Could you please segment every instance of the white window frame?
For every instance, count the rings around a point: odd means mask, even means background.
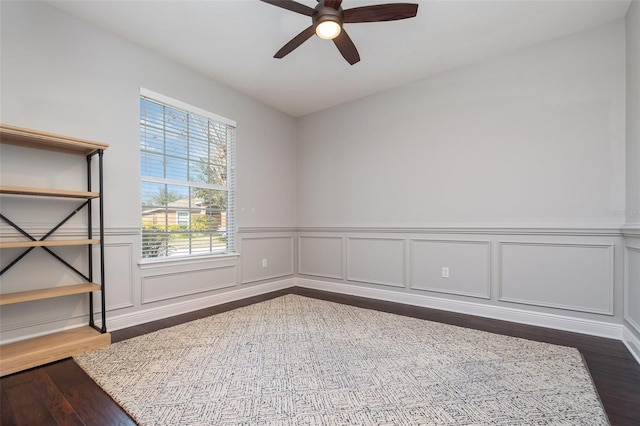
[[[176,224],[181,225],[184,220],[184,216],[186,215],[186,222],[189,223],[190,217],[190,212],[186,211],[177,211],[176,214]]]
[[[211,184],[197,183],[179,180],[161,178],[142,175],[142,169],[140,173],[141,182],[149,182],[223,190],[227,191],[226,228],[227,237],[226,252],[222,253],[202,253],[174,256],[142,258],[140,265],[146,264],[150,266],[154,264],[183,262],[188,263],[198,259],[215,258],[237,258],[239,254],[235,252],[237,230],[235,220],[236,213],[235,208],[235,185],[236,181],[235,170],[235,153],[236,145],[234,136],[233,142],[227,145],[227,187]],[[153,91],[144,88],[140,88],[139,98],[147,98],[155,102],[222,124],[230,126],[235,129],[236,125],[235,121]]]

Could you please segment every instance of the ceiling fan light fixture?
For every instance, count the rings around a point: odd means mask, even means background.
[[[280,59],[287,55],[313,36],[314,31],[319,38],[332,40],[336,47],[347,62],[352,65],[360,61],[360,57],[357,48],[347,33],[342,27],[344,23],[381,22],[399,20],[416,17],[419,4],[412,3],[395,3],[363,6],[342,10],[342,0],[319,0],[315,8],[310,7],[293,0],[262,0],[260,1],[310,17],[313,23],[284,45],[273,57]]]
[[[340,23],[335,21],[331,19],[327,19],[320,22],[316,25],[315,31],[317,36],[323,39],[327,40],[331,40],[336,38],[340,34],[342,29]]]

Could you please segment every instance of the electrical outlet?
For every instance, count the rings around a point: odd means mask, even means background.
[[[267,259],[262,259],[262,267],[264,268],[268,267],[268,263]]]
[[[449,268],[447,267],[442,267],[442,277],[445,278],[449,278]]]

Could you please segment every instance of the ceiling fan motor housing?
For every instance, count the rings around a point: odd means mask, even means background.
[[[315,8],[315,10],[312,16],[312,21],[315,28],[316,26],[322,22],[329,21],[333,21],[337,23],[341,27],[342,27],[344,20],[343,10],[340,6],[337,10],[329,6],[325,6],[324,1],[321,1]]]

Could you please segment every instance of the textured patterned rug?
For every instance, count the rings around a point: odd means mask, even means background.
[[[517,425],[607,425],[608,421],[577,349],[535,342],[293,295],[288,295],[131,339],[75,357],[76,362],[141,425]]]

